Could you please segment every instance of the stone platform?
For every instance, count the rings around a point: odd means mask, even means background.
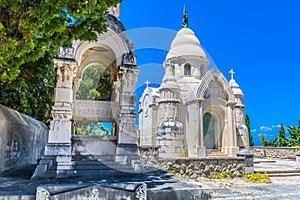
[[[146,172],[142,173],[131,173],[124,171],[119,171],[117,170],[113,173],[105,170],[102,174],[100,169],[99,173],[86,176],[79,176],[71,178],[54,179],[32,180],[30,178],[36,166],[35,165],[31,165],[18,170],[7,173],[0,176],[0,200],[8,200],[20,199],[24,200],[45,199],[53,200],[68,199],[175,199],[210,199],[211,193],[210,189],[200,184],[176,177],[172,174],[150,167],[145,167]]]

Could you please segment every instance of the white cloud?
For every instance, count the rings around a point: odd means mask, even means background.
[[[258,129],[254,129],[249,132],[256,132],[257,130]]]
[[[272,131],[272,128],[270,127],[264,126],[262,126],[258,129],[261,131],[266,131],[264,132]]]
[[[279,124],[277,125],[272,125],[272,128],[281,128],[281,125]]]

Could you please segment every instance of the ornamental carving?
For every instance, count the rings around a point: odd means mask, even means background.
[[[147,185],[144,183],[141,184],[141,185],[136,188],[135,193],[135,197],[139,200],[146,200],[147,198]]]
[[[63,48],[62,46],[59,50],[58,54],[58,58],[73,59],[74,55],[74,48]]]
[[[211,81],[208,85],[208,88],[205,93],[204,98],[217,98],[221,99],[226,100],[226,99],[223,89],[221,85],[217,80],[215,80]]]
[[[6,158],[8,158],[10,160],[18,160],[16,159],[20,158],[20,152],[21,154],[20,150],[21,150],[19,141],[17,137],[15,135],[12,140],[7,144],[7,149],[8,149],[6,153]]]
[[[85,200],[99,200],[100,199],[99,196],[99,190],[97,188],[93,187],[92,191],[90,192],[88,197],[86,198],[83,199]]]
[[[128,52],[130,53],[125,53],[123,56],[123,65],[128,66],[136,66],[136,57],[134,53],[132,52]]]
[[[55,60],[55,65],[57,77],[57,87],[70,88],[72,88],[73,80],[74,77],[76,77],[76,75],[78,68],[76,64],[77,63],[71,62],[61,61],[59,60]]]
[[[121,79],[121,92],[134,92],[135,90],[135,84],[137,80],[138,70],[132,69],[123,68],[119,75]]]
[[[49,190],[48,192],[45,188],[39,187],[37,187],[36,198],[36,200],[48,200],[50,199],[50,195]]]

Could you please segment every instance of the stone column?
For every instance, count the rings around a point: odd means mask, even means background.
[[[236,139],[236,132],[234,116],[234,107],[236,103],[237,102],[227,102],[227,134],[226,134],[228,138],[227,143],[228,144],[223,144],[225,147],[225,153],[226,153],[231,156],[235,156],[239,149],[238,150]]]
[[[197,157],[205,157],[206,155],[206,147],[204,145],[204,140],[203,123],[203,103],[204,99],[199,99],[199,112],[198,114],[199,118],[198,123],[199,121],[199,133],[198,140],[199,138],[198,142],[199,146],[197,148]]]
[[[125,164],[134,160],[138,158],[137,134],[136,130],[135,119],[136,119],[135,108],[136,97],[135,92],[135,86],[140,69],[136,67],[134,53],[129,53],[124,55],[123,61],[123,65],[119,69],[119,77],[121,81],[120,101],[119,124],[119,128],[117,145],[116,154],[116,161],[121,162]]]
[[[57,74],[57,84],[55,90],[55,104],[52,109],[52,116],[53,118],[50,125],[49,137],[48,138],[48,143],[45,148],[44,156],[40,162],[32,178],[39,177],[43,177],[43,175],[47,170],[49,166],[53,165],[57,165],[56,174],[61,174],[65,173],[72,168],[71,157],[71,148],[72,126],[72,112],[73,90],[72,88],[73,84],[73,79],[76,75],[78,68],[76,62],[68,60],[60,59],[55,59],[54,62]]]

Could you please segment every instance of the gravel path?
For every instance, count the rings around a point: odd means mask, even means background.
[[[272,177],[272,183],[253,183],[249,182],[245,179],[241,178],[227,179],[210,179],[202,178],[198,181],[205,186],[211,187],[213,192],[212,195],[213,199],[240,199],[254,199],[271,200],[269,199],[276,200],[296,200],[300,199],[300,176],[294,177]]]

